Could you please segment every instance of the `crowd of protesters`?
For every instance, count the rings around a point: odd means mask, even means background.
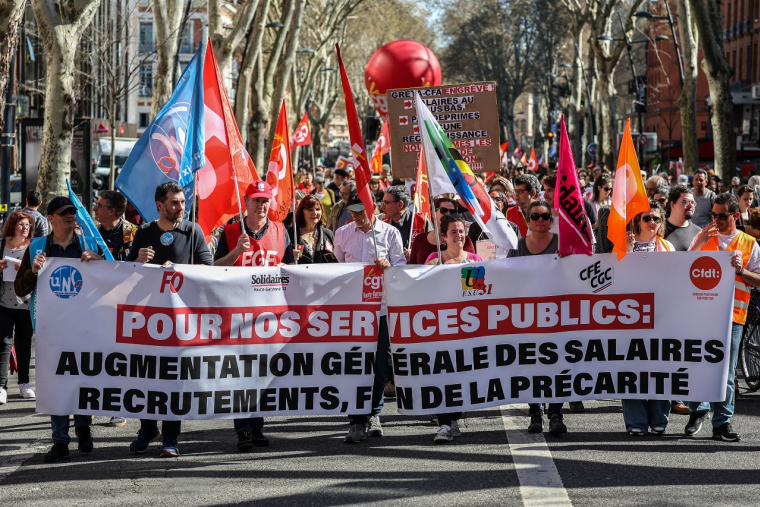
[[[320,165],[313,172],[302,166],[295,176],[297,204],[284,224],[267,218],[274,192],[266,181],[254,181],[243,196],[245,215],[242,225],[235,219],[217,230],[207,245],[198,226],[186,220],[186,205],[181,186],[166,182],[154,191],[159,220],[134,226],[142,220],[129,214],[126,199],[116,191],[103,191],[93,209],[102,237],[116,260],[163,265],[172,263],[230,266],[267,266],[345,262],[372,264],[381,269],[404,264],[462,264],[482,261],[479,247],[487,238],[455,194],[435,196],[429,218],[413,209],[414,181],[393,179],[388,164],[368,184],[375,206],[367,210],[358,196],[352,169],[330,169]],[[667,252],[703,249],[732,251],[736,280],[726,401],[714,404],[713,438],[736,442],[740,438],[730,425],[734,407],[736,362],[751,286],[760,286],[760,176],[753,176],[744,186],[737,177],[728,185],[701,168],[691,177],[665,173],[649,175],[642,173],[651,208],[632,219],[626,250],[633,252]],[[56,197],[47,204],[47,219],[37,211],[42,196],[30,191],[25,209],[13,213],[5,223],[0,269],[7,273],[8,263],[13,262],[16,280],[0,283],[0,313],[2,336],[0,343],[0,405],[7,402],[11,347],[21,398],[35,398],[29,377],[32,339],[29,299],[47,257],[65,257],[91,261],[102,260],[105,252],[76,233],[75,205],[68,197]],[[559,237],[554,200],[556,173],[547,167],[528,173],[519,164],[479,179],[520,240],[515,248],[506,257],[557,254]],[[625,429],[631,436],[665,433],[671,412],[690,416],[682,433],[691,436],[699,432],[711,405],[694,401],[622,400]],[[380,417],[385,397],[395,397],[388,331],[382,306],[370,413],[350,415],[345,442],[354,443],[384,435]],[[611,253],[612,245],[607,236],[607,225],[614,187],[614,175],[597,166],[577,170],[584,193],[584,206],[595,235],[595,253]],[[164,421],[161,433],[156,421],[144,419],[129,452],[144,453],[152,441],[162,438],[161,457],[179,456],[180,421]],[[234,419],[239,451],[269,444],[261,417]],[[69,457],[69,415],[51,415],[54,446],[45,456],[45,462],[56,462]],[[461,435],[461,412],[438,414],[435,442],[443,443]],[[79,452],[93,451],[90,416],[73,416]],[[560,403],[548,404],[549,433],[557,435],[567,432]],[[543,432],[544,403],[530,404],[528,432]],[[569,412],[584,412],[582,402],[571,402]],[[112,418],[111,426],[127,424],[125,418]]]

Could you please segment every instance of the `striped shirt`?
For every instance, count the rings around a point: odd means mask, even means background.
[[[356,227],[355,221],[338,228],[335,234],[334,252],[339,262],[373,264],[376,257],[372,228],[365,233]],[[377,238],[377,257],[385,258],[393,265],[402,265],[407,263],[403,250],[401,236],[396,228],[378,219],[374,221],[375,234]]]

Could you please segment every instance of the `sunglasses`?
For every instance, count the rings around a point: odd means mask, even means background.
[[[726,221],[730,217],[734,215],[730,213],[723,213],[717,214],[711,211],[710,216],[714,219],[712,220],[718,219],[722,221]]]
[[[648,216],[643,216],[641,220],[645,223],[650,223],[648,222],[653,221],[658,224],[661,222],[662,218],[660,217],[654,217],[647,215]]]
[[[531,213],[529,217],[530,219],[534,221],[538,221],[540,219],[545,221],[549,221],[551,218],[551,214],[549,213]]]
[[[612,187],[611,186],[609,187],[600,187],[607,192],[611,192],[612,191]]]
[[[657,199],[657,202],[662,205],[664,206],[667,202],[667,198],[663,198],[661,199]]]
[[[76,208],[68,208],[58,213],[57,214],[61,216],[68,215],[75,215],[77,211]]]
[[[456,210],[448,208],[438,208],[438,210],[442,215],[453,214],[454,214]]]

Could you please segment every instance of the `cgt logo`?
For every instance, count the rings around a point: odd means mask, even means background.
[[[162,276],[161,284],[159,293],[164,293],[167,287],[168,287],[171,293],[178,293],[183,284],[184,278],[183,273],[179,272],[165,271]]]
[[[492,284],[486,284],[485,277],[485,267],[481,266],[468,266],[461,269],[461,278],[462,296],[476,296],[488,294],[491,294]]]
[[[362,302],[381,302],[383,290],[383,273],[382,269],[373,265],[368,266],[364,266],[364,276],[362,290]]]
[[[613,267],[605,261],[600,260],[582,270],[579,274],[581,281],[588,282],[591,287],[593,293],[597,293],[609,287],[613,284]]]
[[[58,297],[64,299],[74,298],[81,290],[83,286],[83,279],[81,273],[75,268],[71,266],[61,266],[54,271],[50,276],[49,285],[52,292]]]
[[[691,280],[695,287],[703,291],[708,291],[713,289],[717,286],[721,279],[722,271],[718,261],[711,257],[700,257],[692,263],[689,274]]]

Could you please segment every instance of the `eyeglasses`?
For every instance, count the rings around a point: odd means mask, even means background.
[[[102,207],[107,207],[105,208],[111,209],[112,207],[107,205],[103,205],[99,203],[96,202],[93,206],[94,209],[98,209]]]
[[[660,217],[655,217],[647,215],[648,216],[643,216],[641,220],[645,223],[650,223],[648,222],[653,221],[658,224],[661,222],[662,218]]]
[[[58,213],[57,214],[61,216],[68,215],[75,215],[77,212],[76,208],[68,208]]]
[[[612,187],[611,186],[609,187],[600,187],[607,192],[611,192],[612,191]]]
[[[438,210],[442,215],[453,214],[454,214],[456,210],[455,209],[445,208],[439,207]]]
[[[662,199],[657,199],[657,202],[663,206],[667,203],[667,198],[660,198]]]
[[[393,204],[399,201],[396,201],[394,200],[390,201],[382,200],[380,205]]]
[[[515,193],[520,194],[525,192],[529,192],[529,190],[527,189],[515,189]]]
[[[545,221],[549,221],[551,218],[551,214],[549,213],[531,213],[529,217],[532,221],[537,221],[540,219]]]
[[[710,216],[714,219],[712,220],[718,219],[722,221],[726,221],[730,217],[734,215],[730,213],[723,213],[717,214],[711,211]]]
[[[502,202],[503,200],[502,198],[497,196],[498,197],[491,197],[492,200],[496,202]]]
[[[696,203],[692,200],[685,199],[680,201],[683,206],[686,207],[694,207]]]

